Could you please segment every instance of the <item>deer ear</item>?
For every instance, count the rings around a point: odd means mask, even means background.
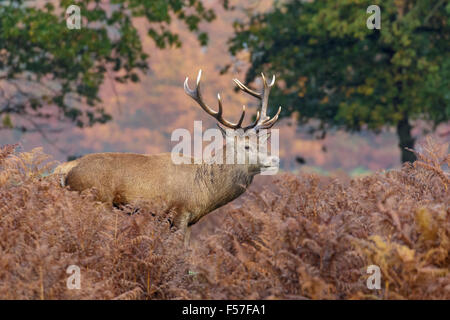
[[[217,122],[216,124],[217,126],[221,132],[223,137],[226,138],[226,133],[225,129],[221,127]]]

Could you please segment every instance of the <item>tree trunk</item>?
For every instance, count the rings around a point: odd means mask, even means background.
[[[397,127],[397,134],[399,138],[399,146],[401,150],[401,159],[402,163],[409,162],[415,162],[416,158],[415,154],[405,149],[406,148],[414,149],[415,139],[412,137],[411,132],[412,127],[409,122],[408,116],[405,114],[403,118],[398,122]]]

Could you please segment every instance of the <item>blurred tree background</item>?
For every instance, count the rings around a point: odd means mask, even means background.
[[[174,18],[185,23],[185,27],[196,34],[201,44],[205,45],[208,40],[207,33],[199,31],[199,23],[213,20],[216,14],[210,9],[206,9],[201,0],[146,0],[142,1],[128,0],[113,0],[109,2],[93,0],[28,1],[23,0],[0,1],[0,81],[5,85],[0,87],[0,115],[2,119],[1,129],[38,130],[43,132],[47,121],[51,119],[74,121],[78,127],[91,126],[97,122],[103,123],[111,119],[100,103],[99,90],[106,76],[114,77],[114,81],[122,83],[129,81],[136,82],[140,79],[138,72],[148,70],[147,55],[143,50],[138,31],[131,20],[142,17],[148,21],[147,35],[154,40],[157,47],[162,49],[168,46],[181,46],[181,41],[178,35],[169,29],[170,25]],[[66,26],[66,8],[72,5],[79,6],[82,19],[82,28],[78,30],[70,29]],[[227,7],[226,0],[222,4]]]
[[[273,9],[265,13],[250,14],[248,21],[235,23],[236,33],[230,43],[231,54],[235,55],[244,50],[249,52],[251,64],[245,79],[249,83],[262,72],[278,74],[279,78],[277,90],[272,93],[272,100],[284,106],[284,116],[297,112],[299,122],[304,123],[312,119],[320,120],[314,129],[325,134],[329,129],[342,128],[351,131],[360,131],[363,127],[376,132],[387,126],[394,126],[398,136],[402,162],[415,160],[414,154],[406,149],[415,147],[412,132],[413,120],[420,119],[430,122],[434,127],[450,119],[450,2],[441,0],[393,0],[375,1],[371,0],[315,1],[288,0],[284,1],[275,1]],[[374,4],[381,8],[381,30],[366,28],[366,21],[371,14],[366,13],[366,8]],[[272,113],[278,106],[272,104]]]
[[[327,174],[336,170],[359,174],[398,166],[400,162],[414,159],[404,147],[412,147],[416,138],[422,138],[424,129],[444,129],[448,137],[450,107],[449,72],[449,28],[450,6],[448,1],[408,1],[404,0],[372,1],[345,0],[341,1],[175,0],[0,0],[0,144],[19,142],[25,149],[42,146],[59,161],[86,153],[112,151],[150,153],[171,151],[170,133],[176,128],[192,129],[194,120],[203,120],[205,127],[214,124],[183,92],[182,84],[186,76],[194,78],[199,68],[204,70],[205,99],[212,102],[217,92],[221,92],[226,104],[226,116],[238,118],[243,103],[255,112],[257,101],[234,91],[230,77],[238,77],[255,88],[261,84],[256,79],[260,72],[277,75],[277,81],[270,98],[271,113],[281,104],[284,118],[277,124],[282,138],[280,153],[283,168],[287,170],[311,170]],[[81,6],[82,30],[67,29],[65,10],[71,4]],[[377,3],[381,9],[381,30],[368,30],[366,7]],[[394,129],[399,140],[391,133]]]

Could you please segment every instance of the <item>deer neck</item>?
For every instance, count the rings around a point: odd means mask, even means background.
[[[224,205],[238,197],[247,190],[248,187],[252,182],[254,174],[250,174],[246,165],[222,164],[202,164],[197,167],[195,177],[195,182],[202,190],[205,197],[202,201],[204,205],[205,212],[209,212]]]

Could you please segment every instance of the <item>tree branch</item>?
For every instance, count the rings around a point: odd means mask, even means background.
[[[446,0],[442,0],[438,2],[432,9],[428,15],[424,20],[424,24],[427,24],[428,20],[432,17],[435,12],[440,6],[446,2]]]

